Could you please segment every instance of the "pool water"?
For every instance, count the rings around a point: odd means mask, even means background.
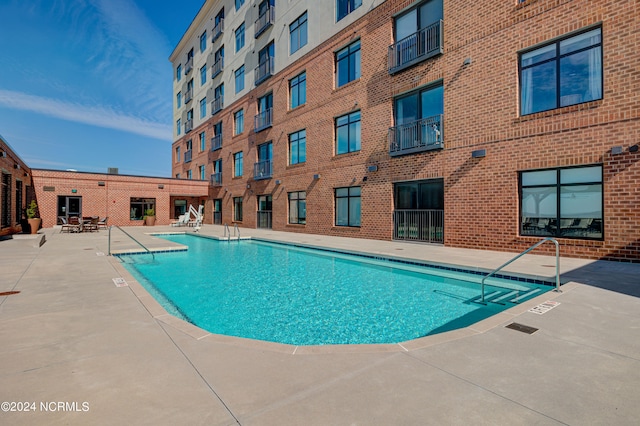
[[[187,235],[169,235],[162,238],[188,246],[188,251],[155,254],[155,261],[148,254],[120,256],[127,270],[170,312],[212,333],[297,345],[396,343],[468,326],[512,306],[489,303],[487,307],[470,301],[480,294],[479,278],[458,273],[440,273],[425,268],[325,251],[251,240],[228,242]],[[492,280],[492,285],[486,288],[486,294],[497,289],[493,285],[526,290],[537,286],[546,291],[552,287],[504,280]]]

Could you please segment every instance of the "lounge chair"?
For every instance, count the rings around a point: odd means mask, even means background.
[[[185,214],[184,215],[180,215],[177,221],[174,221],[169,225],[174,226],[185,226],[188,224],[189,220],[189,215]]]

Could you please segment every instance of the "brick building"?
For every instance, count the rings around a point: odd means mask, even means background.
[[[174,67],[174,176],[210,180],[206,210],[216,222],[237,222],[239,226],[365,238],[440,243],[448,246],[520,251],[547,235],[559,239],[564,256],[640,261],[640,152],[640,84],[637,22],[640,17],[640,5],[635,0],[481,0],[473,2],[454,0],[407,1],[337,0],[296,2],[295,6],[271,1],[207,0],[169,58]]]
[[[22,221],[26,218],[25,213],[26,206],[30,203],[34,196],[31,180],[31,170],[25,163],[15,152],[4,138],[0,135],[0,237],[1,237],[21,232],[23,230]]]

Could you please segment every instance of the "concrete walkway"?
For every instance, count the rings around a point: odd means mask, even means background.
[[[109,232],[60,234],[58,229],[45,229],[46,243],[40,247],[33,239],[0,240],[0,292],[20,291],[0,298],[0,402],[6,401],[0,412],[0,424],[23,425],[55,424],[244,425],[342,425],[509,424],[636,425],[640,415],[640,265],[562,258],[563,292],[546,294],[471,327],[396,345],[298,347],[213,335],[166,314],[113,257],[107,256]],[[242,235],[436,262],[490,270],[514,256],[508,253],[242,229]],[[528,255],[506,268],[512,273],[554,278],[554,257]],[[144,227],[124,229],[150,248],[167,248],[173,244],[144,232],[180,231],[193,232],[193,228]],[[135,250],[136,244],[114,228],[112,250]],[[548,299],[561,303],[541,316],[527,310]],[[540,329],[531,335],[503,327],[513,321]],[[223,228],[205,224],[201,232],[221,237]],[[123,277],[129,285],[117,288],[112,278]]]

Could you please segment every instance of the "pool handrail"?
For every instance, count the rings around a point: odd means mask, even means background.
[[[107,229],[109,229],[108,240],[108,253],[109,257],[111,254],[111,231],[113,227],[117,228],[125,234],[144,249],[149,255],[150,253],[155,261],[155,257],[153,253],[149,249],[120,227],[116,225],[112,225]]]
[[[545,242],[550,241],[554,243],[556,247],[556,287],[554,291],[561,292],[560,287],[560,266],[559,261],[560,257],[559,252],[559,245],[558,241],[554,238],[546,237],[536,243],[507,262],[495,269],[484,277],[481,282],[481,298],[480,303],[486,304],[485,299],[485,280],[516,260],[523,256],[525,254],[533,250]]]

